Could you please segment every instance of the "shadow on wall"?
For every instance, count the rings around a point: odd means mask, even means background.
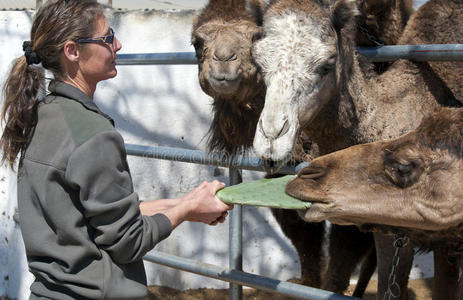
[[[181,71],[172,66],[119,66],[119,73],[123,74],[123,87],[117,81],[108,81],[98,94],[111,90],[117,93],[114,98],[103,101],[97,98],[96,101],[101,109],[115,119],[116,127],[128,136],[144,141],[148,144],[182,148],[204,150],[204,146],[200,144],[204,137],[210,122],[208,110],[207,96],[198,95],[203,99],[197,99],[193,80],[189,75],[186,79],[192,83],[185,82],[185,88],[179,90],[176,86],[176,77]],[[197,66],[183,67],[194,74]],[[165,84],[155,86],[157,81]],[[142,73],[143,82],[139,81]]]
[[[200,143],[207,131],[210,121],[210,98],[201,91],[197,77],[197,65],[153,65],[139,66],[118,66],[118,76],[114,79],[101,83],[97,91],[95,100],[101,108],[115,119],[117,128],[121,130],[125,137],[151,144],[192,149],[205,149]],[[192,52],[193,48],[190,44],[190,27],[195,14],[191,11],[179,12],[168,12],[152,11],[126,13],[116,12],[108,16],[109,22],[116,29],[116,33],[122,44],[122,50],[118,53]]]

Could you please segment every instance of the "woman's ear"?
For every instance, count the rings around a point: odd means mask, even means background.
[[[80,57],[80,53],[78,45],[73,41],[67,41],[64,46],[63,48],[64,56],[68,61],[72,62],[76,62],[78,61]]]

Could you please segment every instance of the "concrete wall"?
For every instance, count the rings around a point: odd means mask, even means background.
[[[205,150],[205,137],[211,118],[211,99],[201,91],[197,78],[197,66],[118,66],[118,77],[100,84],[95,95],[95,101],[101,109],[113,117],[119,130],[127,143]],[[175,52],[194,51],[190,44],[190,28],[195,11],[171,12],[148,11],[108,12],[108,18],[123,46],[121,53]],[[283,235],[267,208],[244,208],[244,270],[250,272],[284,280],[299,276],[300,268],[297,256],[293,247]],[[23,245],[18,225],[14,220],[16,205],[16,176],[11,170],[4,167],[0,169],[0,297],[5,295],[14,299],[27,299],[29,294],[28,287],[33,278],[27,271]],[[219,179],[227,182],[227,170],[218,168],[143,158],[130,157],[129,161],[136,190],[142,199],[151,199],[177,197],[187,192],[205,180]],[[165,241],[159,244],[155,249],[172,254],[222,266],[228,266],[228,223],[212,227],[200,224],[184,223]],[[4,82],[11,60],[23,54],[21,45],[28,37],[33,11],[0,11],[0,64],[0,83]],[[181,289],[204,287],[221,288],[228,287],[226,283],[152,264],[146,263],[149,284],[158,284]],[[429,257],[425,257],[425,262],[415,266],[413,277],[431,276],[432,272],[428,264]],[[243,171],[244,181],[260,178],[262,173]]]

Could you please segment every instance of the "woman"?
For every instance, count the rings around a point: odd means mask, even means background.
[[[25,55],[16,60],[4,87],[3,118],[6,122],[0,145],[3,152],[3,162],[7,161],[12,168],[20,153],[18,176],[18,202],[21,227],[30,269],[36,278],[31,287],[31,299],[134,299],[146,296],[146,280],[142,257],[184,220],[214,225],[225,220],[228,211],[232,208],[216,198],[214,193],[225,185],[217,181],[203,184],[181,198],[140,202],[133,188],[122,137],[114,128],[112,120],[100,111],[92,100],[98,82],[116,76],[115,59],[121,45],[103,14],[103,7],[94,0],[49,0],[35,15],[31,31],[31,41],[23,44]],[[55,75],[48,88],[50,93],[41,101],[36,101],[43,75],[35,64],[40,64]]]

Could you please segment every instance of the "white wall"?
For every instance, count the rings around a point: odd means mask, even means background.
[[[118,129],[128,143],[174,147],[204,150],[206,133],[211,119],[211,99],[201,91],[198,83],[196,66],[118,66],[118,77],[99,85],[95,99],[100,108],[114,118]],[[194,12],[151,12],[134,11],[109,13],[108,18],[123,46],[121,53],[175,52],[194,51],[190,45],[190,29]],[[267,208],[246,208],[244,210],[244,270],[250,272],[284,280],[299,276],[300,268],[295,250],[281,232]],[[13,220],[16,204],[16,177],[9,169],[0,168],[0,296],[6,295],[14,299],[27,299],[29,294],[28,287],[33,277],[28,272],[19,227]],[[176,197],[187,192],[204,180],[218,179],[228,182],[226,176],[214,177],[215,167],[141,158],[129,157],[135,188],[142,199]],[[165,241],[159,244],[155,249],[172,254],[222,266],[228,266],[228,223],[213,227],[185,222]],[[0,50],[0,83],[4,82],[11,60],[22,55],[22,41],[27,40],[33,11],[0,11]],[[222,288],[229,285],[222,282],[148,263],[147,271],[150,284],[158,284],[181,289],[204,287]],[[414,268],[413,277],[431,276],[428,256],[425,261]],[[260,178],[260,173],[244,171],[244,181]]]
[[[18,224],[13,220],[16,208],[16,176],[9,168],[1,167],[0,170],[0,295],[7,295],[13,298],[27,299],[29,285],[32,279],[27,267],[27,263],[25,259],[24,247],[20,233]],[[0,47],[5,50],[0,55],[0,81],[3,87],[6,73],[12,59],[20,55],[22,41],[26,39],[30,28],[31,13],[26,11],[13,13],[1,11],[0,14]]]

